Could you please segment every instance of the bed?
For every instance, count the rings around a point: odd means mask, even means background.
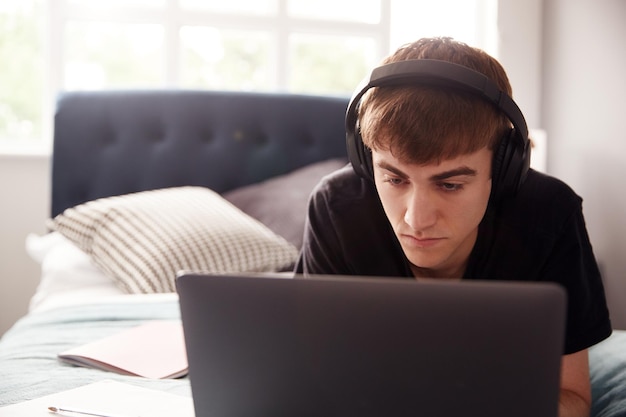
[[[179,318],[178,304],[172,281],[178,269],[238,271],[290,271],[301,243],[308,195],[322,176],[346,164],[344,119],[348,98],[279,94],[176,90],[153,91],[74,92],[60,95],[56,104],[51,182],[50,234],[28,236],[26,245],[29,255],[41,264],[42,276],[27,315],[17,322],[0,340],[0,407],[107,378],[184,394],[190,393],[188,379],[150,380],[66,365],[57,361],[57,352],[115,333],[148,320]]]
[[[41,264],[42,278],[27,313],[0,340],[0,407],[109,378],[176,394],[190,395],[189,379],[150,379],[123,375],[60,363],[56,356],[59,352],[152,320],[180,318],[173,280],[178,270],[271,271],[290,273],[301,243],[307,199],[320,178],[346,164],[344,119],[348,98],[281,94],[175,90],[155,91],[74,92],[62,94],[57,101],[54,129],[50,234],[29,236],[25,245],[30,256]],[[626,382],[626,334],[616,331],[612,337],[591,350],[591,373],[594,399],[593,416],[626,416],[626,399],[622,387]]]

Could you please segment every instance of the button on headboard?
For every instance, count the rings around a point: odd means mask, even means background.
[[[59,95],[55,117],[52,171],[52,217],[71,206],[97,198],[157,188],[187,185],[201,185],[222,192],[280,175],[311,163],[327,159],[346,156],[344,118],[348,98],[279,94],[177,90],[165,91],[77,92]]]

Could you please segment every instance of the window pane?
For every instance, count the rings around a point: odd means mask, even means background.
[[[43,2],[38,0],[3,0],[0,4],[0,140],[9,139],[30,139],[42,137],[43,79]]]
[[[196,0],[180,0],[181,7],[184,9],[195,10],[202,10],[223,13],[252,14],[264,15],[275,14],[278,9],[278,0],[234,0],[218,1]]]
[[[476,0],[393,0],[391,11],[392,15],[391,34],[391,49],[394,50],[401,45],[423,37],[442,36],[449,36],[474,46],[476,42]]]
[[[107,1],[99,0],[67,0],[70,5],[84,6],[89,7],[103,8],[146,7],[152,7],[152,8],[165,6],[165,0],[105,0]]]
[[[295,92],[323,94],[351,94],[361,80],[375,63],[374,52],[376,48],[375,41],[370,38],[297,34],[290,37],[290,43],[289,90]]]
[[[271,36],[265,32],[249,31],[219,30],[215,28],[187,26],[182,28],[180,33],[182,58],[181,83],[183,87],[196,87],[222,89],[251,90],[269,90],[275,85],[270,69]]]
[[[333,20],[341,20],[368,23],[378,23],[380,20],[380,0],[317,0],[313,1],[309,0],[288,0],[288,14],[294,17]]]
[[[70,22],[66,28],[66,54],[64,80],[65,89],[75,89],[130,88],[158,86],[163,84],[164,76],[163,26],[155,24],[130,24]]]

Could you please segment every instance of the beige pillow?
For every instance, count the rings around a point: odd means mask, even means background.
[[[52,220],[52,228],[65,236],[90,256],[93,262],[123,290],[129,293],[175,292],[175,277],[180,270],[216,272],[264,272],[285,269],[295,262],[298,250],[283,238],[277,235],[261,223],[247,215],[216,193],[206,188],[190,186],[147,191],[95,200],[68,209]]]
[[[224,198],[252,217],[260,221],[273,231],[294,245],[299,250],[302,246],[304,229],[309,197],[314,188],[323,177],[346,165],[347,160],[340,158],[313,163],[283,175],[274,177],[264,181],[232,190],[223,194]]]

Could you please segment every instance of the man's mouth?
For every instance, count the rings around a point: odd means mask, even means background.
[[[427,248],[432,247],[442,242],[446,238],[438,237],[418,237],[411,235],[405,234],[401,234],[401,240],[407,244],[411,246],[422,248]]]

